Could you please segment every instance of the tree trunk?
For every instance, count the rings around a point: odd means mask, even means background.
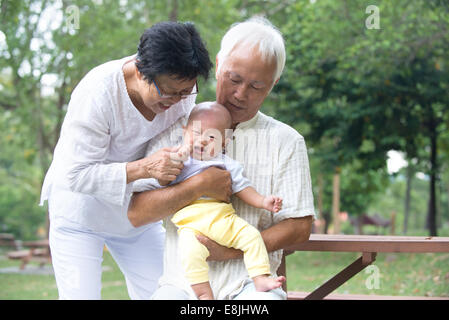
[[[178,18],[178,0],[172,0],[172,7],[171,11],[169,15],[169,20],[172,21],[176,22]]]
[[[325,221],[324,228],[324,234],[328,234],[328,231],[331,219],[331,215],[329,211],[323,211],[324,223]]]
[[[430,161],[431,165],[430,172],[430,187],[429,194],[430,194],[427,220],[427,224],[429,231],[429,236],[437,236],[436,221],[437,212],[436,203],[436,184],[437,162],[437,134],[436,127],[432,117],[431,119],[429,127],[431,147],[431,152]]]
[[[447,212],[449,213],[449,182],[446,186],[447,190],[447,205],[448,205],[447,209],[448,211]]]
[[[406,191],[404,209],[404,217],[403,234],[407,234],[408,228],[409,215],[410,209],[411,191],[412,181],[414,173],[414,170],[412,166],[411,162],[410,160],[407,168],[406,187]]]
[[[333,179],[333,191],[332,212],[333,226],[334,228],[333,233],[335,234],[339,234],[340,232],[340,221],[339,217],[340,207],[340,169],[341,168],[337,167],[334,174]]]
[[[323,209],[323,197],[324,189],[323,191],[324,186],[323,179],[323,174],[320,172],[318,175],[318,200],[317,198],[318,210],[319,214],[318,215],[318,219],[321,219],[324,223],[325,224],[327,223],[324,216]],[[321,231],[324,231],[324,224],[321,229]]]

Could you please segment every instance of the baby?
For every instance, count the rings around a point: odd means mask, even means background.
[[[253,280],[257,291],[267,291],[280,287],[285,280],[285,277],[270,277],[270,268],[268,255],[262,237],[257,229],[235,214],[232,204],[218,201],[214,199],[202,197],[175,213],[171,220],[178,228],[179,242],[179,250],[186,276],[199,300],[214,299],[208,276],[208,266],[206,259],[209,255],[208,249],[197,240],[196,235],[203,234],[221,245],[242,250],[244,254],[244,262],[249,275]],[[229,111],[223,106],[215,102],[205,102],[195,106],[191,113],[187,124],[184,128],[184,141],[180,151],[189,156],[184,163],[184,168],[174,181],[158,181],[163,186],[180,182],[212,166],[220,167],[229,171],[232,179],[232,193],[251,206],[268,210],[275,213],[281,209],[282,201],[281,197],[260,195],[250,184],[249,180],[243,176],[243,168],[238,162],[224,155],[223,150],[227,142],[225,130],[231,128],[232,120]]]

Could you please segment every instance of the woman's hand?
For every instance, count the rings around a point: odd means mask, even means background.
[[[183,167],[183,162],[186,158],[186,151],[179,146],[161,149],[150,156],[136,161],[127,163],[126,167],[127,171],[127,183],[140,179],[151,178],[173,182],[180,173]]]
[[[160,180],[169,181],[173,181],[180,173],[183,167],[183,160],[185,160],[180,150],[180,146],[169,148],[164,148],[158,151],[152,155],[146,158],[141,159],[142,163],[141,164],[146,172],[147,174],[146,178],[154,178]]]

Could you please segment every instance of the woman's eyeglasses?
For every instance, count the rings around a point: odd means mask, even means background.
[[[198,89],[198,84],[196,80],[195,87],[195,92],[188,93],[184,93],[166,94],[162,93],[162,92],[157,85],[154,79],[152,81],[155,86],[160,97],[164,99],[174,99],[172,98],[179,99],[184,99],[192,95],[198,94],[199,90]]]

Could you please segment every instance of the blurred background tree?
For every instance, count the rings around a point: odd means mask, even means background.
[[[156,22],[167,20],[194,21],[206,42],[213,62],[219,47],[221,38],[232,23],[257,15],[264,15],[278,27],[286,39],[287,61],[285,72],[261,110],[291,125],[305,137],[308,147],[317,208],[321,218],[327,212],[327,221],[331,220],[330,211],[346,211],[351,216],[379,213],[387,219],[394,210],[406,233],[416,233],[426,227],[429,234],[436,235],[449,221],[449,111],[448,97],[449,75],[449,4],[445,1],[367,1],[297,0],[265,1],[237,0],[225,1],[185,0],[155,1],[107,0],[2,0],[0,6],[0,200],[0,232],[12,232],[19,238],[28,239],[37,238],[37,231],[46,227],[46,209],[37,206],[44,175],[49,166],[72,90],[89,70],[106,61],[134,54],[142,31]],[[387,153],[392,150],[401,151],[410,166],[394,174],[387,170]],[[215,79],[213,71],[208,82],[201,81],[198,101],[215,99]],[[370,4],[379,8],[379,29],[368,29],[366,22],[370,15],[366,10]]]

